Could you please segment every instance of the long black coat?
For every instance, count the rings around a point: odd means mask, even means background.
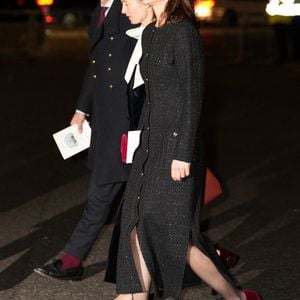
[[[127,17],[121,14],[121,1],[115,0],[112,5],[105,19],[103,26],[97,29],[96,24],[99,13],[100,5],[97,6],[93,15],[89,35],[90,43],[89,60],[89,64],[87,68],[81,92],[76,108],[92,116],[91,122],[92,132],[91,145],[89,150],[88,167],[95,172],[98,184],[103,184],[127,181],[129,173],[129,166],[122,163],[120,156],[120,141],[122,134],[127,132],[129,128],[128,108],[127,97],[127,85],[124,79],[124,75],[133,49],[136,41],[125,34],[126,30],[132,27]]]
[[[142,38],[143,56],[140,64],[143,77],[146,84],[146,98],[139,125],[142,130],[141,143],[135,155],[132,169],[123,198],[119,243],[117,261],[117,293],[130,293],[141,292],[142,288],[137,273],[131,251],[130,242],[130,232],[136,226],[142,252],[158,294],[162,289],[165,297],[171,296],[178,299],[182,286],[189,283],[185,279],[187,247],[190,242],[202,250],[216,265],[228,280],[233,281],[222,264],[212,244],[200,233],[199,222],[199,214],[204,175],[203,144],[201,132],[201,123],[203,84],[203,58],[202,49],[197,30],[191,22],[185,21],[175,24],[168,24],[156,29],[153,23],[144,30]],[[171,163],[174,159],[191,163],[191,176],[181,182],[174,182],[171,177]],[[113,247],[115,242],[113,239],[106,279],[113,273],[110,267],[115,268]],[[117,239],[117,229],[113,236]]]

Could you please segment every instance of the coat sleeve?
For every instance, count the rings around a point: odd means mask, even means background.
[[[177,139],[174,159],[187,162],[191,162],[192,160],[195,144],[199,130],[202,107],[203,95],[203,51],[199,35],[197,30],[192,23],[182,23],[176,32],[175,44],[174,51],[175,61],[177,69],[179,82],[182,88],[182,96],[181,111],[179,117],[180,121],[176,139]]]
[[[89,63],[85,73],[80,95],[77,102],[76,109],[77,109],[87,114],[91,115],[92,111],[92,102],[93,96],[92,98],[93,88],[93,80],[92,75],[91,64]]]

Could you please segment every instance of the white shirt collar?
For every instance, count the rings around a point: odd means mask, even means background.
[[[110,0],[104,5],[103,6],[100,0],[100,4],[101,6],[110,8],[111,7],[114,0]]]
[[[103,7],[107,7],[108,8],[105,12],[105,17],[106,17],[114,1],[114,0],[110,0],[104,5],[103,6]],[[100,4],[102,7],[101,1]],[[117,1],[119,0],[116,0]]]

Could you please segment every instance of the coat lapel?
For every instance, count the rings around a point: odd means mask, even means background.
[[[98,29],[97,28],[97,22],[100,10],[100,5],[99,3],[92,17],[90,34],[91,40],[91,45],[90,50],[94,49],[93,48],[97,43],[103,36],[104,34],[107,35],[114,34],[119,32],[119,15],[121,11],[121,1],[117,0],[114,0],[102,26]]]
[[[100,5],[99,2],[93,13],[92,14],[91,18],[91,22],[90,26],[89,31],[90,44],[94,44],[93,43],[97,37],[97,21],[100,11]]]

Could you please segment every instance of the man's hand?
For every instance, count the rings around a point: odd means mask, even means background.
[[[84,114],[79,112],[75,112],[70,123],[71,125],[75,125],[75,123],[78,127],[79,134],[80,133],[82,133],[83,128],[83,124],[86,118]]]
[[[171,176],[174,181],[182,181],[182,180],[190,175],[190,163],[185,162],[176,160],[173,160],[171,166]]]

